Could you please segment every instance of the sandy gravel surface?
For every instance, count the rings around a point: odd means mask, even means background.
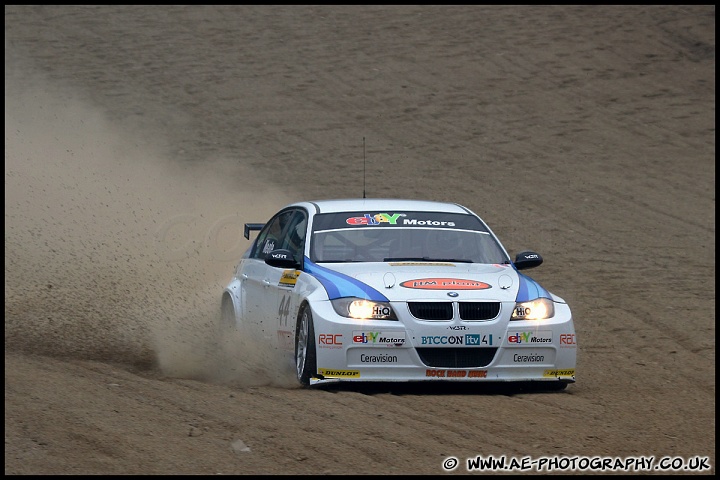
[[[442,462],[452,455],[462,462],[453,473],[468,473],[463,460],[488,455],[514,457],[706,457],[715,473],[715,6],[453,6],[270,6],[5,6],[5,474],[443,474]],[[363,196],[363,137],[366,141],[366,195],[455,201],[481,214],[512,252],[536,249],[546,261],[530,274],[572,305],[578,336],[577,383],[560,393],[511,392],[489,388],[388,387],[315,390],[298,388],[274,352],[216,335],[220,294],[246,244],[240,229],[243,222],[259,222],[290,201]]]

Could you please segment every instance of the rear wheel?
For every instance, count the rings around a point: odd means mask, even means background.
[[[308,386],[311,378],[316,372],[317,365],[316,360],[316,350],[312,314],[310,309],[307,305],[302,308],[297,325],[295,339],[295,354],[296,374],[299,381],[303,386]]]

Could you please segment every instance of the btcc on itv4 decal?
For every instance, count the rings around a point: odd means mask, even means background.
[[[522,272],[541,265],[544,259],[535,251],[522,251],[513,258],[481,217],[462,205],[448,202],[364,198],[296,202],[284,207],[264,223],[244,223],[244,235],[248,240],[257,231],[221,295],[222,327],[247,335],[260,331],[258,340],[285,354],[301,385],[308,386],[338,382],[410,382],[414,381],[495,382],[525,382],[558,391],[575,382],[577,340],[571,310],[564,300]]]

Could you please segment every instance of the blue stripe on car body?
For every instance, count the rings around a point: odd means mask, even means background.
[[[519,280],[519,287],[516,300],[518,302],[524,302],[534,300],[542,297],[547,298],[551,298],[550,293],[546,290],[538,283],[529,277],[517,271]]]
[[[329,299],[333,299],[347,297],[356,297],[374,301],[389,302],[388,298],[378,291],[366,284],[352,277],[318,265],[314,263],[306,256],[304,259],[304,272],[316,278],[323,286],[327,291]]]

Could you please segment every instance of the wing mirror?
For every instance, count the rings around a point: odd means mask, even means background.
[[[270,252],[265,258],[265,263],[271,266],[281,268],[288,268],[299,269],[301,266],[295,259],[291,251],[284,249],[277,249]]]
[[[533,251],[524,251],[517,254],[515,260],[514,264],[517,270],[527,269],[536,267],[542,264],[543,260],[541,256],[537,253]]]

